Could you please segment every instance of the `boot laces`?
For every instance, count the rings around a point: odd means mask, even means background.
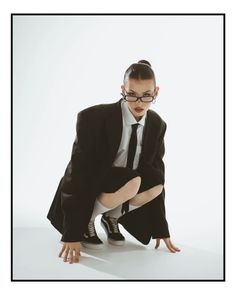
[[[113,227],[113,231],[116,233],[120,233],[118,226],[117,219],[118,218],[110,217],[109,218]]]
[[[88,225],[88,232],[90,236],[90,237],[95,236],[96,236],[96,232],[95,228],[94,221],[90,221]]]

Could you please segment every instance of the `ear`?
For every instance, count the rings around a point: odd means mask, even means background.
[[[154,96],[157,96],[159,91],[159,86],[156,86],[154,93]]]
[[[121,86],[122,93],[123,92],[125,88],[123,84]]]

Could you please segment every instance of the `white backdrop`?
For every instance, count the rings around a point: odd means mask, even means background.
[[[146,59],[152,64],[160,89],[157,101],[152,107],[167,122],[165,163],[166,167],[166,211],[171,235],[175,244],[186,244],[221,253],[223,236],[223,74],[223,61],[222,16],[103,16],[14,16],[13,31],[13,212],[15,227],[52,227],[46,217],[60,179],[63,175],[71,154],[75,133],[76,114],[82,109],[95,104],[116,102],[119,98],[124,73],[130,64],[141,59]]]

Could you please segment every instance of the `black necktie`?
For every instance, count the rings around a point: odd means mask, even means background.
[[[132,124],[132,132],[129,143],[128,151],[127,162],[126,167],[133,169],[133,163],[136,151],[137,145],[137,130],[139,123],[135,123],[137,124]],[[122,204],[122,211],[121,209],[122,215],[124,211],[125,213],[129,211],[129,200]]]

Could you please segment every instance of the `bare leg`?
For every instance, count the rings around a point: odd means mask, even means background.
[[[141,178],[142,177],[138,176],[132,179],[123,186],[120,189],[113,193],[107,193],[103,192],[98,196],[98,200],[100,201],[102,205],[106,206],[108,208],[113,208],[118,206],[124,202],[134,197],[137,193],[139,189],[141,182]]]
[[[163,189],[163,185],[161,184],[156,186],[155,186],[151,188],[150,189],[136,195],[130,200],[130,204],[136,206],[141,206],[148,202],[152,200],[159,195],[160,195]]]

